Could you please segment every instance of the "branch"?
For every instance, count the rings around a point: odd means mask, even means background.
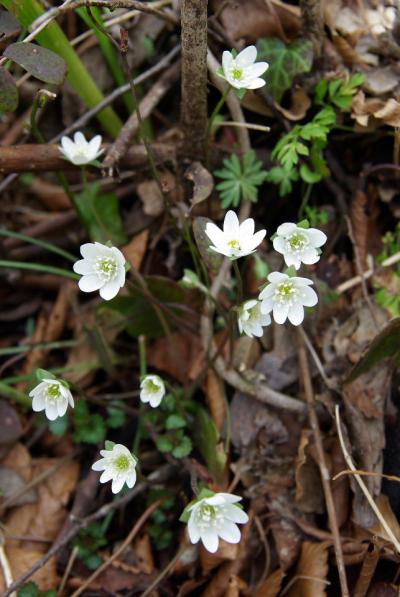
[[[181,36],[182,49],[181,120],[184,136],[183,152],[185,156],[204,161],[206,146],[207,114],[207,0],[182,0],[181,9],[181,25],[182,29]]]

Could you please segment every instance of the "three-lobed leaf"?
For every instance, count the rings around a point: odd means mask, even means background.
[[[310,71],[312,64],[313,56],[312,45],[308,40],[300,39],[288,45],[276,38],[263,38],[258,41],[257,47],[258,49],[258,60],[266,60],[269,64],[269,68],[264,77],[276,101],[280,102],[284,93],[292,87],[293,81],[296,76]]]

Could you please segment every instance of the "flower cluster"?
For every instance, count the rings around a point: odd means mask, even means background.
[[[283,324],[287,319],[294,325],[300,325],[304,318],[304,307],[311,307],[317,305],[318,297],[314,290],[310,286],[314,283],[310,279],[273,271],[267,278],[268,283],[261,291],[257,299],[247,300],[238,309],[238,325],[240,333],[244,333],[250,337],[254,336],[261,337],[263,333],[263,328],[271,323],[271,313],[276,323]],[[323,232],[317,229],[307,227],[307,222],[302,222],[300,226],[294,223],[285,223],[279,226],[273,238],[273,243],[275,250],[282,254],[286,265],[297,270],[304,264],[314,264],[320,259],[320,247],[326,242],[327,238]],[[253,253],[265,237],[266,229],[255,233],[255,222],[251,217],[240,223],[234,211],[228,211],[224,220],[223,229],[218,228],[214,223],[207,223],[205,231],[212,243],[209,248],[226,256],[233,260]]]

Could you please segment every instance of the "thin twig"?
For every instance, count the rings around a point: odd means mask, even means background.
[[[130,532],[120,546],[115,550],[111,556],[104,561],[102,565],[97,568],[89,578],[87,578],[80,588],[75,591],[70,597],[79,597],[86,588],[89,587],[92,582],[124,551],[133,540],[144,524],[155,510],[159,507],[163,500],[159,499],[148,507],[133,526]]]
[[[165,577],[173,568],[187,547],[185,545],[180,549],[179,549],[175,556],[170,561],[155,579],[149,586],[141,595],[140,597],[147,597],[159,584]]]
[[[335,416],[338,435],[343,455],[350,470],[354,473],[354,477],[377,518],[395,547],[397,553],[400,554],[400,543],[375,503],[368,489],[357,470],[352,460],[349,452],[346,446],[343,435],[340,418],[339,405],[335,405]]]
[[[336,511],[330,481],[330,476],[326,461],[318,419],[315,408],[315,401],[305,344],[302,336],[298,332],[299,346],[299,362],[303,386],[306,399],[308,406],[309,419],[315,443],[318,458],[318,462],[330,526],[332,532],[337,565],[341,589],[342,593],[342,597],[349,597],[349,593],[341,541],[337,519]]]

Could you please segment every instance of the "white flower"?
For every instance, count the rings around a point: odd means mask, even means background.
[[[118,493],[126,483],[129,488],[133,488],[136,482],[137,475],[136,471],[137,459],[123,444],[114,444],[111,449],[100,450],[101,459],[97,461],[92,465],[92,469],[96,471],[104,471],[99,479],[102,484],[112,480],[112,484],[111,489],[114,494]]]
[[[106,300],[110,300],[116,296],[120,288],[124,286],[125,282],[125,258],[121,251],[115,247],[109,247],[97,242],[84,244],[79,248],[83,258],[75,263],[73,267],[75,272],[83,276],[79,281],[79,288],[84,292],[91,292],[99,290],[100,296]]]
[[[270,283],[260,293],[259,298],[261,301],[261,313],[269,313],[272,311],[275,322],[282,325],[287,319],[294,325],[300,325],[304,318],[304,310],[303,306],[311,307],[316,305],[318,301],[317,293],[309,286],[313,284],[312,280],[301,277],[290,277],[286,274],[277,272],[272,272],[267,278]]]
[[[251,337],[255,336],[260,337],[263,335],[263,326],[267,326],[271,324],[271,318],[269,314],[263,313],[261,311],[261,302],[257,300],[250,300],[243,303],[239,309],[238,318],[238,325],[240,333],[244,332],[247,336]]]
[[[186,509],[189,514],[188,525],[188,532],[190,541],[194,544],[201,540],[204,546],[209,552],[214,553],[218,550],[219,537],[229,543],[239,543],[242,534],[236,524],[243,524],[248,522],[248,516],[238,505],[234,505],[243,498],[235,495],[224,493],[217,493],[211,497],[207,497],[199,500]]]
[[[67,160],[78,166],[89,164],[98,158],[105,150],[100,148],[102,141],[102,137],[98,134],[90,140],[92,141],[86,141],[85,137],[82,132],[79,131],[74,134],[74,142],[68,137],[64,135],[61,139],[61,143],[60,150]]]
[[[140,388],[141,388],[140,395],[140,400],[144,403],[149,403],[151,407],[155,408],[159,406],[166,392],[164,383],[162,379],[156,375],[152,374],[147,376],[141,381]]]
[[[222,57],[222,72],[218,74],[227,80],[230,85],[238,89],[258,89],[266,84],[264,79],[260,78],[263,73],[268,69],[269,65],[267,62],[255,62],[257,55],[257,51],[256,46],[252,45],[242,50],[235,58],[231,51],[224,51]]]
[[[308,264],[315,264],[320,258],[318,248],[325,244],[327,237],[322,231],[314,228],[303,228],[298,226],[294,223],[284,223],[278,227],[276,235],[273,241],[273,245],[275,250],[283,255],[287,266],[293,266],[299,270],[301,263]]]
[[[211,250],[222,254],[232,259],[236,259],[253,253],[264,238],[267,230],[263,229],[254,234],[255,224],[253,219],[249,218],[240,224],[236,214],[231,209],[226,213],[222,230],[212,222],[206,224],[205,232],[215,246],[210,246]]]
[[[73,409],[74,405],[74,401],[71,393],[67,385],[56,379],[44,379],[28,394],[32,399],[32,408],[36,413],[44,410],[47,418],[52,421],[59,417],[64,416],[69,404]]]

